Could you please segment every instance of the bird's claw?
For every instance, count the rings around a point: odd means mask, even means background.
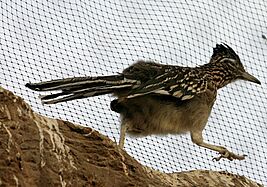
[[[238,155],[234,153],[229,151],[226,149],[224,150],[221,152],[220,151],[220,156],[218,157],[213,158],[212,160],[218,161],[223,158],[226,158],[231,161],[236,160],[241,160],[246,159],[244,158],[248,155]]]

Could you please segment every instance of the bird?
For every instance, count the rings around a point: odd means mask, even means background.
[[[139,60],[134,63],[116,75],[75,77],[54,80],[35,83],[27,83],[26,87],[36,91],[57,91],[59,92],[41,96],[42,103],[51,104],[101,95],[108,94],[112,94],[116,98],[110,102],[110,108],[111,110],[120,114],[121,118],[119,147],[123,149],[126,134],[132,136],[139,137],[143,137],[151,135],[166,135],[170,134],[175,135],[189,133],[194,144],[217,152],[220,156],[212,158],[217,161],[223,158],[230,160],[244,160],[246,155],[239,155],[232,152],[225,147],[206,142],[203,138],[203,132],[213,107],[219,89],[237,80],[243,80],[261,84],[258,79],[246,71],[239,57],[233,49],[225,43],[217,44],[213,49],[213,53],[208,63],[194,67],[188,67],[173,65],[162,64],[151,60]]]

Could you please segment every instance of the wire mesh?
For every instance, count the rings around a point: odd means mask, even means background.
[[[247,70],[261,80],[263,85],[259,86],[246,82],[239,81],[220,90],[218,94],[217,100],[206,128],[204,138],[211,143],[223,145],[240,154],[248,154],[244,161],[234,161],[222,160],[216,163],[210,159],[217,155],[213,152],[193,145],[188,135],[176,136],[154,136],[138,139],[127,137],[125,148],[127,152],[143,164],[165,172],[183,171],[197,169],[224,170],[246,176],[259,182],[267,185],[267,142],[266,138],[267,130],[267,107],[266,90],[267,22],[266,18],[267,2],[258,0],[236,1],[203,1],[199,0],[179,1],[171,0],[151,1],[136,1],[132,0],[118,1],[101,1],[95,0],[83,1],[60,0],[56,1],[20,0],[22,1],[2,1],[0,12],[1,25],[0,29],[1,43],[1,82],[2,86],[23,97],[38,112],[44,115],[71,121],[75,123],[91,127],[105,134],[118,142],[120,117],[109,109],[109,104],[112,99],[109,95],[91,98],[52,105],[41,105],[37,94],[25,88],[25,83],[76,76],[110,75],[115,74],[139,59],[156,60],[161,63],[185,66],[194,66],[207,63],[212,53],[212,48],[218,43],[224,42],[230,45],[239,55]]]

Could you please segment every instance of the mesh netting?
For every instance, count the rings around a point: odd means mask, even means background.
[[[266,80],[267,74],[267,26],[267,1],[254,0],[242,1],[163,1],[100,1],[96,0],[82,1],[61,0],[57,1],[25,1],[1,1],[1,26],[0,30],[1,42],[1,68],[0,73],[2,86],[23,97],[37,112],[51,117],[63,119],[94,128],[118,142],[119,134],[119,116],[109,109],[109,104],[112,99],[110,95],[102,96],[53,105],[41,105],[38,94],[25,88],[25,83],[76,76],[110,75],[115,74],[139,59],[149,59],[156,60],[161,63],[184,66],[194,66],[207,63],[212,53],[212,48],[218,43],[224,42],[230,45],[239,55],[248,72],[256,76],[262,82],[261,86],[252,83],[239,81],[229,85],[219,91],[216,103],[203,136],[208,142],[225,146],[235,152],[248,155],[244,161],[234,161],[222,160],[218,162],[212,161],[212,157],[218,156],[215,152],[193,145],[188,135],[176,136],[154,136],[136,139],[127,137],[125,147],[126,151],[143,164],[165,172],[183,171],[197,169],[225,170],[245,176],[267,185],[266,173],[267,169],[267,128],[266,124],[267,118]]]

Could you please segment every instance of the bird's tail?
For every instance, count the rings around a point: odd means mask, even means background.
[[[136,81],[134,80],[125,79],[121,73],[120,75],[105,76],[91,77],[79,77],[63,79],[53,80],[44,82],[36,83],[27,83],[25,86],[33,90],[40,91],[60,91],[62,92],[46,95],[40,97],[43,103],[48,104],[53,104],[66,101],[83,98],[112,93],[117,90],[131,88]]]

